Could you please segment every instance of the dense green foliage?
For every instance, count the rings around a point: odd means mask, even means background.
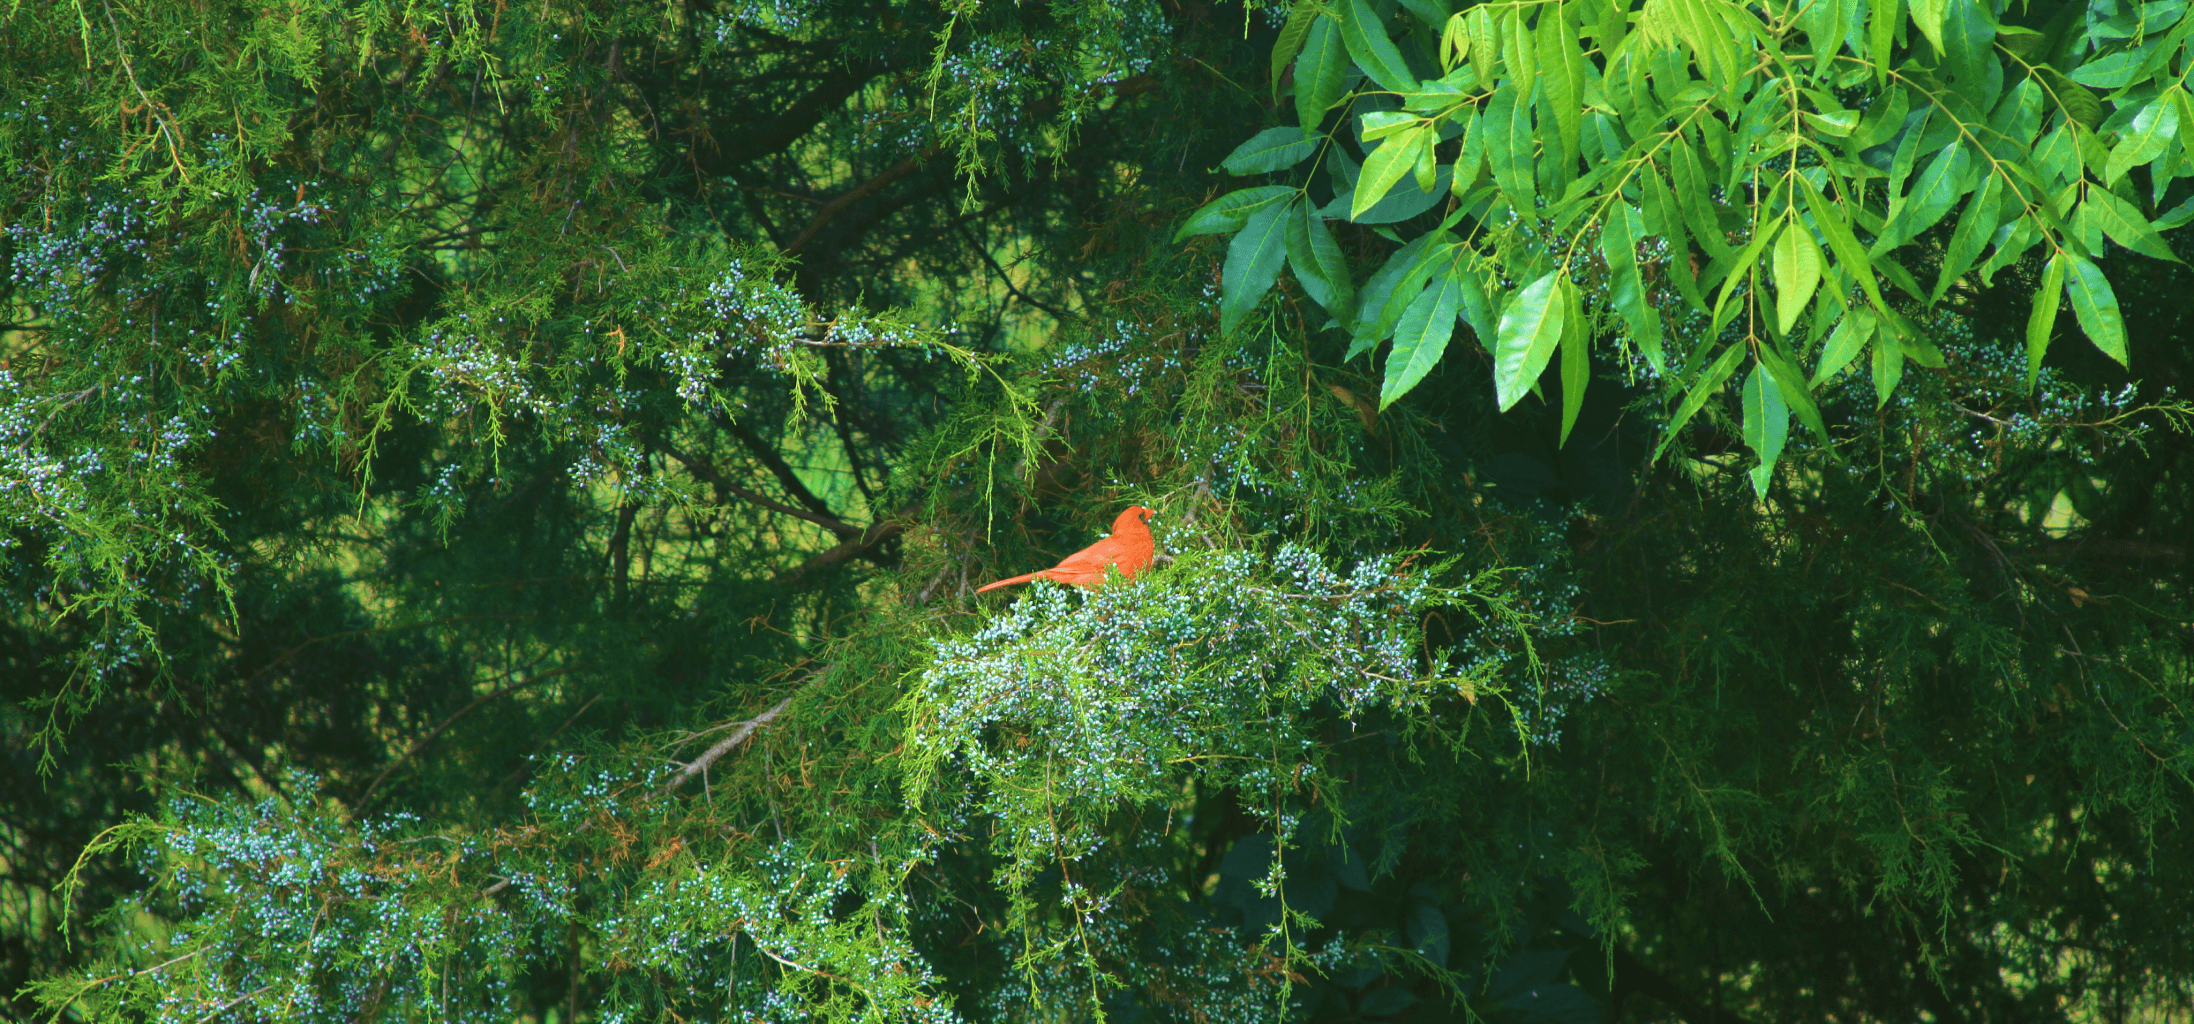
[[[2031,387],[2066,297],[2088,339],[2122,365],[2128,360],[2123,310],[2101,266],[2105,239],[2150,257],[2178,261],[2159,233],[2194,219],[2193,171],[2177,126],[2194,121],[2181,50],[2194,25],[2179,5],[1817,2],[1747,5],[1711,0],[1559,0],[1453,8],[1444,0],[1406,2],[1389,18],[1364,0],[1296,4],[1271,56],[1273,93],[1292,92],[1300,129],[1270,128],[1245,141],[1224,163],[1234,175],[1275,174],[1291,183],[1236,190],[1198,210],[1181,233],[1230,232],[1221,325],[1233,331],[1286,267],[1351,336],[1350,358],[1391,339],[1379,404],[1407,394],[1444,355],[1459,314],[1491,353],[1500,408],[1513,408],[1561,351],[1564,437],[1582,409],[1594,330],[1585,305],[1622,329],[1608,341],[1686,389],[1671,435],[1745,365],[1743,432],[1763,494],[1796,415],[1825,443],[1830,434],[1813,392],[1867,352],[1880,402],[1896,391],[1906,360],[1942,369],[1936,333],[1907,310],[1985,286],[2032,250],[2042,257],[2025,344]],[[1360,293],[1325,220],[1402,225],[1409,242],[1385,257]],[[1666,351],[1663,306],[1689,305],[1678,333],[1705,340]],[[1932,266],[1934,284],[1925,287],[1907,263]],[[1946,239],[1928,235],[1938,223],[1956,223]]]
[[[2182,261],[2188,5],[1599,3],[1059,4],[60,4],[25,0],[0,14],[0,541],[1,975],[11,1016],[82,1020],[1384,1020],[2178,1020],[2194,1007],[2194,860],[2179,823],[2194,807],[2194,441],[2185,402],[2194,283]],[[1157,508],[1162,562],[1131,585],[972,591],[1077,549],[1128,503]]]

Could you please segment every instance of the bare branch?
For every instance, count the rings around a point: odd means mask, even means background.
[[[905,527],[901,521],[914,511],[911,506],[898,516],[874,524],[866,530],[811,558],[795,569],[779,577],[778,582],[787,585],[797,584],[812,573],[870,553],[874,548],[904,532]]]
[[[760,727],[775,719],[792,702],[798,691],[781,700],[769,709],[739,725],[732,735],[718,742],[697,758],[683,767],[657,791],[657,797],[666,796],[680,788],[686,782],[705,771],[723,756],[749,740]]]
[[[689,456],[666,444],[658,444],[659,448],[679,461],[698,477],[707,482],[720,493],[775,512],[797,518],[821,527],[842,538],[855,538],[863,534],[862,529],[834,518],[818,514],[776,501],[732,483],[719,471],[704,459]]]
[[[796,237],[783,251],[787,254],[797,253],[825,229],[829,223],[851,206],[873,195],[892,182],[916,170],[940,151],[939,145],[931,144],[900,162],[825,203]]]
[[[430,744],[462,717],[483,704],[516,691],[530,687],[573,671],[570,666],[538,675],[528,680],[506,686],[475,699],[445,719],[431,731],[416,741],[400,756],[383,769],[369,786],[357,805],[361,810],[370,805],[374,796],[390,774]]]

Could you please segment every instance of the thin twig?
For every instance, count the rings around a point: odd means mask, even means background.
[[[67,400],[50,412],[30,434],[26,436],[19,448],[26,449],[60,413],[99,390],[95,386],[66,396]]]
[[[370,805],[375,794],[391,773],[430,744],[459,719],[482,704],[508,694],[569,673],[573,668],[567,667],[542,674],[531,679],[504,687],[475,699],[445,719],[431,731],[416,741],[400,756],[379,773],[359,801],[358,806],[362,809]]]
[[[824,204],[783,252],[788,255],[796,253],[817,236],[834,219],[852,205],[873,195],[892,182],[915,170],[937,154],[941,148],[933,144]]]
[[[959,226],[972,247],[993,270],[1010,294],[1026,303],[1051,315],[1062,322],[1073,322],[1078,319],[1026,294],[1013,281],[1008,273],[996,260],[969,228],[964,223]]]
[[[774,512],[800,519],[818,526],[843,539],[860,536],[863,532],[860,528],[836,519],[783,503],[740,487],[733,483],[705,459],[687,455],[667,444],[658,443],[659,448],[686,466],[690,472],[710,484],[721,494],[736,498]]]
[[[684,783],[705,771],[723,756],[744,743],[762,726],[775,719],[795,699],[796,693],[784,698],[774,706],[740,725],[732,735],[718,742],[697,758],[683,767],[666,782],[658,792],[658,796],[667,795],[681,787]]]

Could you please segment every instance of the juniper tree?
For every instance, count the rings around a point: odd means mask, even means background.
[[[237,7],[20,5],[6,16],[6,417],[9,965],[20,1012],[104,1019],[1685,1019],[2169,1019],[2187,1006],[2188,619],[2184,271],[2174,256],[2183,7],[1807,9],[1572,0],[1535,5],[1152,6]],[[1163,563],[1130,585],[973,596],[974,585],[1079,548],[1129,503],[1156,507]],[[1937,149],[1929,133],[2002,109],[2000,135]],[[1315,156],[1325,175],[1229,192]]]

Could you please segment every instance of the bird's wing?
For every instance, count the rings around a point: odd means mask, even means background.
[[[1056,570],[1063,573],[1078,574],[1093,574],[1099,578],[1103,576],[1106,567],[1118,563],[1125,552],[1121,543],[1115,538],[1107,537],[1074,554],[1068,556],[1057,565]]]
[[[1116,560],[1124,576],[1131,579],[1149,567],[1153,560],[1155,552],[1155,544],[1153,539],[1147,533],[1120,541],[1121,550]]]

